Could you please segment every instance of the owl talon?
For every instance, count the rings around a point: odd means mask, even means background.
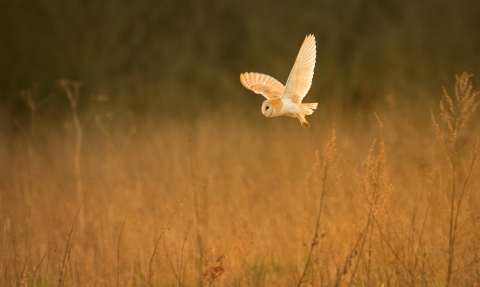
[[[301,125],[306,128],[309,128],[310,126],[310,124],[306,121],[302,122],[301,121]]]

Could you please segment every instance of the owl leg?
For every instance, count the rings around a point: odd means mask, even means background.
[[[306,128],[310,127],[310,123],[309,125],[308,121],[306,121],[304,117],[300,117],[300,116],[298,117],[302,126]]]

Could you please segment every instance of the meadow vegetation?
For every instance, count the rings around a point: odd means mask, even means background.
[[[310,0],[281,3],[277,1],[166,0],[108,1],[0,0],[0,286],[480,286],[480,165],[478,161],[480,126],[479,96],[480,54],[480,1],[398,0]],[[254,71],[266,73],[285,83],[303,38],[312,32],[318,41],[315,74],[307,99],[320,105],[308,119],[312,127],[305,130],[296,119],[285,117],[267,119],[260,113],[261,97],[241,87],[239,73]]]
[[[375,113],[353,116],[328,106],[321,106],[311,118],[312,128],[306,129],[290,118],[265,119],[258,111],[235,110],[230,107],[192,117],[166,117],[150,114],[141,118],[112,113],[108,108],[109,102],[97,101],[84,113],[77,113],[75,101],[83,96],[81,84],[65,80],[57,88],[71,103],[70,116],[59,123],[45,121],[37,113],[47,107],[41,104],[44,97],[33,88],[19,93],[29,108],[29,121],[12,120],[20,132],[8,134],[4,128],[0,143],[0,224],[0,283],[4,286],[348,286],[476,286],[480,280],[480,212],[480,189],[478,91],[472,87],[476,78],[465,73],[457,77],[457,85],[440,90],[436,103],[411,107],[402,99],[375,108]]]

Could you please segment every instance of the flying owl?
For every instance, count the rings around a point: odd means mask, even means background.
[[[258,94],[262,94],[267,99],[263,102],[261,110],[266,117],[275,117],[284,115],[286,116],[295,117],[299,119],[303,127],[310,127],[304,116],[311,115],[317,107],[318,103],[302,103],[303,98],[305,97],[311,86],[316,58],[316,45],[314,35],[311,34],[306,37],[301,47],[285,86],[281,83],[272,77],[261,73],[246,73],[240,74],[240,82],[247,88]]]

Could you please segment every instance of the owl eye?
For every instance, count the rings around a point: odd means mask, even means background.
[[[270,109],[269,108],[269,106],[266,106],[266,110]]]

